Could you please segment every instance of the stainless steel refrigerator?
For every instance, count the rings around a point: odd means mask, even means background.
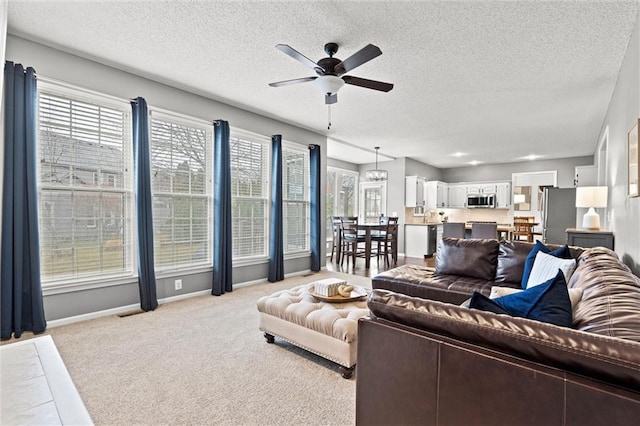
[[[575,188],[567,188],[545,187],[542,189],[541,210],[543,241],[546,244],[566,244],[567,240],[566,228],[576,228],[576,211],[575,202],[576,192]]]

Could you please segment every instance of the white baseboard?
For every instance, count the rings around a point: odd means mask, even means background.
[[[47,321],[47,327],[51,328],[70,324],[106,316],[123,314],[128,312],[140,310],[140,304],[133,304],[94,312],[68,317],[55,320]],[[209,289],[158,299],[159,305],[199,296],[210,294],[212,290]],[[233,285],[234,289],[260,284],[268,282],[267,278],[257,280],[249,281]],[[312,270],[306,270],[285,274],[285,278],[309,274]],[[326,266],[321,269],[326,271]]]

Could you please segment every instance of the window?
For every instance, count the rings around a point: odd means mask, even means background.
[[[366,223],[379,223],[380,216],[385,214],[387,201],[386,195],[387,185],[387,181],[383,182],[364,182],[360,183],[360,199],[362,200],[360,204],[360,212],[359,217]]]
[[[132,195],[132,149],[130,131],[130,105],[126,102],[42,82],[39,84],[38,107],[39,213],[41,271],[44,286],[63,281],[80,281],[113,276],[133,276],[131,211]],[[106,175],[114,177],[110,185],[105,185],[100,179]]]
[[[309,153],[307,147],[283,142],[283,242],[285,254],[309,250],[309,226],[310,190]]]
[[[233,130],[230,139],[232,210],[233,260],[255,257],[263,257],[267,255],[267,250],[269,167],[269,138]]]
[[[211,264],[211,235],[210,224],[212,199],[211,194],[211,158],[212,132],[205,126],[197,123],[162,115],[153,111],[151,121],[150,152],[151,157],[153,204],[155,265],[158,270],[176,269],[201,265]]]
[[[357,192],[358,172],[345,170],[328,166],[327,173],[326,198],[326,226],[327,244],[331,244],[333,234],[331,216],[357,216]],[[331,252],[330,245],[328,245],[327,253]]]

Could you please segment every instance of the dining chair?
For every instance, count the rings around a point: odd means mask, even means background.
[[[465,223],[453,222],[443,222],[443,233],[442,237],[445,238],[461,238],[461,239],[465,238]]]
[[[498,239],[497,232],[497,223],[472,223],[471,238],[478,239]]]
[[[512,235],[514,240],[524,240],[528,242],[533,242],[533,230],[535,218],[534,216],[519,216],[519,217],[513,217],[514,223]]]
[[[331,250],[330,261],[333,261],[334,253],[336,253],[336,261],[339,261],[338,256],[340,251],[339,246],[341,238],[340,231],[341,233],[341,218],[338,216],[331,216],[332,228],[332,236],[333,234],[332,242],[332,246]]]
[[[358,245],[365,242],[365,238],[358,232],[358,217],[341,217],[340,222],[341,242],[342,240],[340,264],[343,265],[345,257],[348,259],[351,258],[354,268],[355,266],[356,257],[363,251],[359,249]],[[347,267],[349,263],[347,259]]]
[[[381,217],[380,224],[386,226],[384,230],[379,231],[376,235],[372,235],[372,241],[377,243],[377,251],[376,255],[379,262],[379,257],[383,256],[385,261],[385,265],[390,265],[389,255],[393,261],[394,265],[397,263],[397,248],[398,226],[398,217]]]

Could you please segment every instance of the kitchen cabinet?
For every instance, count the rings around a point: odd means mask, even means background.
[[[425,179],[417,176],[405,176],[405,207],[423,207],[425,203],[424,185],[426,181]]]
[[[511,204],[511,183],[509,182],[496,183],[496,208],[510,208]]]
[[[590,186],[594,186],[598,185],[597,167],[593,165],[588,166],[575,166],[574,186],[579,187]]]
[[[478,184],[465,184],[466,192],[466,194],[481,194],[481,191],[482,185]]]
[[[448,204],[449,208],[462,208],[466,207],[467,193],[467,184],[448,184]]]
[[[405,224],[405,257],[411,257],[422,258],[426,256],[430,256],[434,254],[436,250],[437,238],[437,224],[424,224],[420,225],[414,224]]]
[[[426,207],[429,209],[433,209],[444,208],[448,207],[448,184],[444,182],[438,181],[429,181],[425,183],[426,191]]]
[[[481,184],[480,187],[480,193],[484,195],[495,194],[496,194],[496,184],[494,183],[489,183],[487,184]]]

